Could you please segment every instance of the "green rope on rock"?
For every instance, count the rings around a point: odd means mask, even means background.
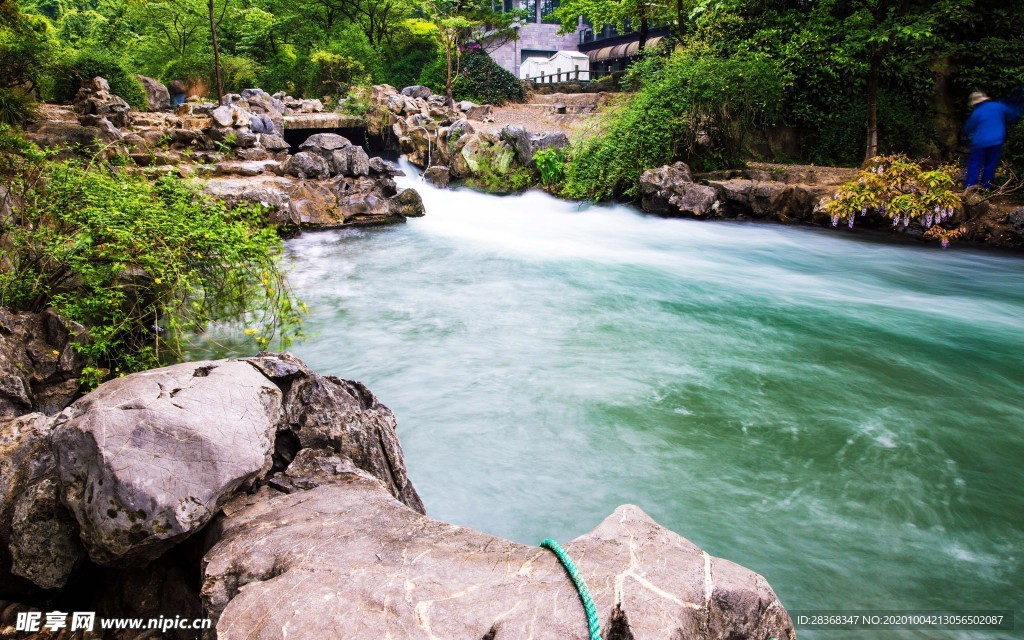
[[[545,539],[539,546],[551,550],[557,557],[566,570],[573,582],[578,592],[586,613],[590,640],[601,640],[600,626],[596,609],[587,585],[572,560],[558,542],[551,539]]]

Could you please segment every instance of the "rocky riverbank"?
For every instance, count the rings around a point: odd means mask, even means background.
[[[427,87],[407,87],[400,92],[390,85],[378,85],[373,88],[372,102],[375,114],[369,119],[369,132],[373,135],[391,134],[395,137],[399,151],[405,154],[412,164],[424,169],[424,178],[436,186],[443,187],[456,180],[466,180],[475,186],[497,192],[519,191],[530,185],[530,180],[516,182],[517,173],[531,170],[534,164],[534,155],[542,149],[567,147],[569,141],[567,135],[559,131],[534,132],[521,125],[507,124],[495,131],[491,106],[462,102],[454,108],[446,107],[442,96],[433,96]]]
[[[418,194],[412,189],[398,190],[393,179],[398,169],[379,159],[371,162],[364,148],[335,133],[312,134],[293,156],[282,134],[286,118],[326,115],[319,100],[299,100],[254,89],[226,96],[224,105],[207,102],[188,102],[173,111],[133,112],[121,98],[110,93],[106,80],[98,77],[80,91],[72,106],[42,105],[39,118],[26,129],[26,137],[41,146],[68,155],[84,153],[128,163],[128,169],[147,175],[171,175],[199,179],[210,194],[234,202],[260,203],[270,210],[270,220],[285,227],[314,229],[399,223],[424,213]],[[166,106],[155,81],[146,84],[153,110]]]
[[[858,179],[859,170],[846,168],[752,163],[747,169],[695,175],[686,164],[680,162],[644,172],[640,181],[640,207],[647,213],[700,219],[753,220],[770,221],[788,224],[805,224],[832,227],[833,222],[825,207],[842,185]],[[961,208],[955,211],[951,223],[961,226],[962,232],[957,241],[1014,249],[1024,249],[1024,207],[992,202],[975,193],[968,193]],[[917,237],[926,231],[916,224],[894,227],[873,222],[876,228]]]
[[[215,622],[210,638],[586,638],[586,617],[565,571],[550,552],[429,519],[406,471],[394,416],[361,383],[317,375],[289,354],[266,354],[251,358],[179,364],[111,380],[54,416],[36,412],[0,419],[0,594],[5,603],[0,636],[14,637],[10,625],[18,612],[56,608],[97,611],[99,616],[207,616]],[[589,584],[609,638],[795,638],[792,622],[765,579],[749,570],[708,554],[627,504],[566,547]],[[19,339],[0,333],[5,344]]]

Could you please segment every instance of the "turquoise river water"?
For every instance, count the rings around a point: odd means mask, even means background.
[[[1014,609],[1024,600],[1024,258],[970,249],[887,243],[843,231],[646,217],[625,206],[583,207],[534,192],[510,198],[435,189],[418,181],[407,166],[401,186],[415,186],[424,197],[428,216],[389,229],[308,233],[287,242],[294,287],[312,310],[307,339],[292,350],[318,372],[362,380],[397,414],[407,465],[431,516],[534,545],[547,536],[566,541],[591,529],[620,504],[632,503],[705,549],[764,574],[788,609]],[[1013,632],[944,631],[852,632],[798,631],[801,638],[1024,638],[1024,618]]]

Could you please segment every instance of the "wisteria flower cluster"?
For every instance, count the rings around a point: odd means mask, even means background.
[[[939,239],[943,247],[948,246],[949,239],[961,235],[962,229],[947,229],[946,225],[951,222],[956,212],[962,205],[962,195],[957,188],[957,168],[953,166],[941,166],[929,171],[902,155],[874,157],[855,181],[843,185],[826,206],[834,227],[843,221],[852,229],[857,218],[876,214],[891,221],[893,227],[905,229],[915,224],[926,231],[926,237]]]

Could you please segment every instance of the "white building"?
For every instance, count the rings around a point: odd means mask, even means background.
[[[525,59],[520,66],[519,73],[519,79],[534,79],[538,82],[549,83],[572,80],[589,81],[589,57],[585,54],[575,51],[558,51],[549,57],[530,57]]]

